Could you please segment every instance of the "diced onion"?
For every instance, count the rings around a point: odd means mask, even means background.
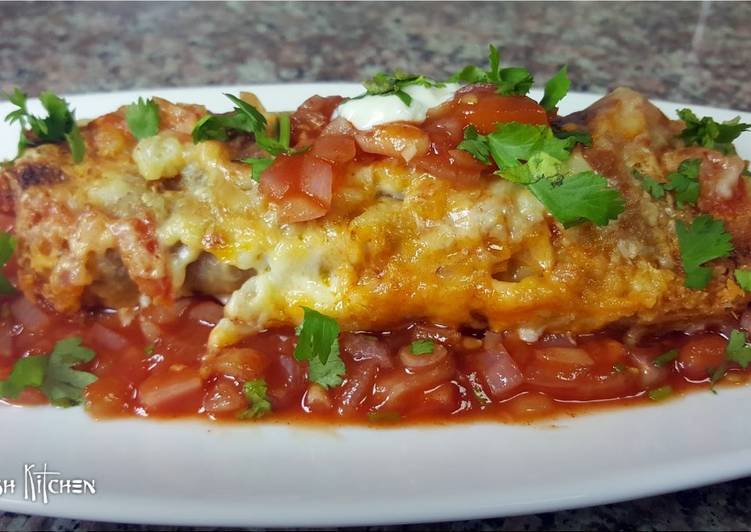
[[[402,363],[407,369],[416,370],[432,367],[444,360],[448,355],[447,349],[442,345],[438,343],[433,343],[433,352],[419,355],[412,353],[411,344],[404,345],[399,351],[399,358]]]
[[[214,327],[221,319],[223,317],[224,307],[218,303],[211,301],[203,301],[191,307],[188,313],[189,319],[193,321],[198,322],[205,326]]]
[[[23,325],[25,329],[32,332],[42,330],[50,324],[50,320],[44,312],[24,297],[18,297],[10,306],[11,312],[16,320]]]
[[[145,380],[139,387],[139,398],[142,405],[150,410],[156,410],[165,409],[200,391],[202,387],[202,381],[197,370],[186,368],[180,371],[170,371],[163,374],[153,375]]]
[[[225,379],[220,379],[210,387],[203,399],[203,407],[207,412],[215,414],[221,414],[230,412],[239,411],[247,405],[247,400],[241,390],[234,384],[230,381]]]
[[[90,329],[90,336],[92,341],[97,345],[114,352],[120,352],[125,350],[129,345],[128,339],[108,328],[96,322]]]

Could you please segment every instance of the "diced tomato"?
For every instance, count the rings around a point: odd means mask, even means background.
[[[280,155],[262,175],[260,186],[261,192],[280,205],[280,222],[289,223],[306,221],[319,218],[325,215],[331,205],[333,181],[333,169],[331,163],[312,154]]]
[[[356,155],[356,146],[354,141],[351,137],[340,135],[326,135],[318,138],[314,144],[311,153],[317,157],[335,163],[345,163],[351,161]]]
[[[329,122],[334,110],[343,99],[341,96],[332,96],[328,97],[314,96],[305,101],[290,117],[292,128],[292,146],[306,146],[313,142],[313,140],[319,136],[322,130]]]
[[[718,335],[714,334],[707,334],[694,337],[690,339],[680,348],[677,365],[681,373],[688,379],[694,381],[703,381],[708,379],[714,371],[724,362],[726,357],[725,352],[727,341]]]
[[[500,123],[516,122],[529,124],[544,125],[548,124],[547,114],[543,107],[533,100],[525,96],[504,96],[480,87],[472,91],[458,95],[455,99],[455,107],[452,112],[464,118],[465,124],[473,124],[480,134],[488,134],[495,130],[495,126]]]

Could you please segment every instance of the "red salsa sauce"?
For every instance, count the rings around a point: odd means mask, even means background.
[[[173,309],[150,309],[134,316],[128,325],[113,311],[86,312],[67,317],[41,309],[19,295],[2,302],[0,378],[7,378],[16,359],[50,352],[56,341],[76,335],[97,354],[93,361],[77,368],[93,373],[98,380],[85,389],[85,408],[97,419],[132,415],[159,418],[197,416],[220,420],[234,420],[249,407],[242,385],[249,380],[264,379],[271,410],[263,419],[347,423],[409,422],[416,423],[486,419],[513,422],[524,422],[608,406],[650,402],[674,395],[693,389],[708,389],[712,374],[725,362],[726,339],[723,332],[734,324],[730,321],[718,330],[687,334],[671,333],[627,345],[615,332],[579,336],[547,335],[535,342],[523,342],[516,334],[452,329],[433,324],[409,323],[393,330],[376,333],[341,333],[340,350],[347,372],[341,385],[327,390],[307,380],[307,363],[294,359],[295,335],[293,328],[272,329],[250,337],[206,361],[206,341],[222,310],[219,304],[206,299],[181,299]],[[28,405],[47,403],[41,392],[29,388],[11,403]],[[432,354],[412,355],[409,344],[418,339],[431,339],[434,347]],[[730,363],[722,383],[744,383],[748,373]],[[675,358],[659,365],[655,359],[675,348]]]

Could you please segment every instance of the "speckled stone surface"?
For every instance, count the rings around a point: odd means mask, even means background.
[[[385,68],[400,67],[440,78],[469,62],[483,61],[489,41],[501,45],[505,62],[528,66],[543,80],[562,63],[568,63],[575,89],[601,92],[618,85],[629,85],[654,97],[751,111],[751,3],[465,3],[303,3],[172,3],[126,4],[122,3],[40,4],[0,2],[0,89],[18,85],[33,93],[47,88],[63,94],[147,87],[294,81],[359,80]],[[511,518],[407,527],[447,531],[480,530],[700,530],[751,530],[751,478],[690,491],[594,508]],[[0,513],[0,530],[119,530],[126,526]],[[164,527],[135,527],[139,530],[172,530]],[[381,526],[367,530],[390,530]]]

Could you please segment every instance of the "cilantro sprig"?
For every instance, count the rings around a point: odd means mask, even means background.
[[[29,147],[52,143],[67,142],[74,162],[79,163],[83,160],[85,152],[85,145],[75,118],[75,112],[69,109],[68,103],[63,99],[49,91],[42,92],[39,96],[39,100],[47,113],[46,117],[35,116],[28,111],[27,105],[28,95],[16,87],[11,94],[5,94],[10,102],[18,108],[6,115],[5,121],[12,124],[17,122],[21,128],[21,132],[18,143],[18,152],[16,158],[20,157],[25,151]]]
[[[740,365],[743,369],[747,369],[751,361],[751,346],[748,345],[748,339],[746,333],[739,330],[732,330],[729,339],[725,352],[728,360],[735,362]]]
[[[546,84],[543,98],[540,102],[540,104],[547,112],[552,112],[557,108],[557,104],[566,96],[571,84],[567,74],[567,66],[563,66]]]
[[[272,407],[267,395],[267,382],[263,379],[255,379],[246,382],[243,387],[243,392],[247,400],[249,405],[247,409],[238,414],[238,419],[256,419],[262,417],[271,411]]]
[[[570,157],[571,151],[579,139],[575,136],[557,137],[550,127],[512,122],[497,125],[495,131],[487,135],[479,135],[474,127],[470,126],[465,129],[464,140],[457,146],[487,165],[492,161],[499,167],[496,174],[507,180],[525,185],[564,227],[570,227],[588,220],[598,225],[607,225],[609,221],[618,217],[625,207],[623,198],[619,191],[610,187],[604,177],[592,171],[571,174],[564,164]]]
[[[709,283],[712,276],[712,269],[703,265],[712,260],[729,256],[734,249],[731,240],[731,235],[726,232],[723,222],[708,215],[704,214],[695,218],[691,223],[687,224],[680,220],[676,221],[676,228],[685,277],[684,286],[693,289],[704,289]]]
[[[290,148],[291,128],[290,119],[288,113],[283,113],[278,116],[278,140],[271,139],[267,137],[261,137],[260,145],[272,156],[266,157],[255,157],[242,159],[241,162],[251,165],[251,178],[259,183],[262,174],[273,162],[276,156],[283,154],[290,154],[296,152]]]
[[[245,133],[254,135],[256,144],[264,150],[270,156],[247,158],[240,161],[251,166],[251,178],[258,182],[262,174],[272,163],[275,157],[282,154],[299,153],[290,147],[291,129],[289,115],[285,113],[278,116],[278,138],[272,138],[267,133],[267,122],[264,116],[253,106],[230,94],[224,94],[236,105],[232,112],[216,115],[209,114],[198,121],[192,132],[193,143],[197,143],[208,140],[228,141],[233,132]]]
[[[139,140],[156,135],[159,131],[159,108],[156,102],[152,99],[145,100],[140,97],[137,101],[131,104],[126,108],[125,115],[126,122],[131,132],[135,138]]]
[[[26,388],[36,388],[43,392],[53,405],[66,407],[80,404],[83,400],[83,390],[98,379],[91,373],[74,369],[77,365],[89,362],[96,356],[94,351],[82,345],[80,337],[71,337],[66,339],[58,341],[50,354],[25,357],[16,361],[10,375],[7,379],[0,381],[0,397],[15,398]]]
[[[462,82],[470,84],[485,83],[496,85],[496,92],[503,95],[526,95],[534,83],[534,78],[527,68],[517,67],[501,67],[500,52],[495,46],[489,45],[489,69],[485,70],[475,65],[468,65],[450,77],[448,81],[453,82]]]
[[[16,244],[16,240],[14,236],[6,232],[0,232],[0,268],[4,267],[10,259],[15,249]],[[0,295],[7,295],[15,292],[14,288],[2,271],[0,271]]]
[[[674,192],[676,201],[679,208],[683,208],[685,204],[696,204],[699,196],[700,188],[698,176],[699,177],[701,159],[689,159],[681,162],[677,171],[672,173],[667,176],[668,183],[664,185],[664,190],[670,190]]]
[[[678,208],[682,208],[688,204],[696,204],[700,193],[700,187],[699,176],[701,163],[701,159],[688,159],[681,162],[677,170],[666,177],[667,182],[660,182],[636,169],[632,169],[632,174],[640,183],[645,190],[655,199],[661,199],[665,196],[667,191],[673,191]]]
[[[650,195],[653,198],[658,200],[664,198],[666,193],[664,183],[658,181],[636,168],[632,168],[632,175]]]
[[[339,355],[340,351],[338,338],[340,330],[336,320],[307,307],[303,307],[304,314],[303,321],[296,331],[298,339],[294,354],[295,358],[300,361],[308,361],[308,375],[310,380],[326,388],[338,386],[342,383],[342,378],[346,370],[345,366]]]
[[[371,78],[363,82],[366,93],[352,99],[358,99],[370,95],[396,95],[405,105],[410,106],[413,98],[404,90],[407,86],[417,85],[429,88],[435,87],[438,88],[446,85],[421,75],[410,73],[397,69],[391,73],[381,72],[377,73]]]
[[[534,78],[528,69],[521,67],[501,67],[501,60],[500,53],[497,47],[489,45],[488,59],[489,63],[489,69],[485,70],[475,65],[468,65],[451,76],[447,81],[471,84],[483,83],[495,85],[497,93],[503,95],[526,95],[534,84]],[[546,84],[544,94],[540,104],[544,109],[550,113],[554,112],[558,104],[566,96],[571,84],[567,72],[567,66],[563,66]]]
[[[719,123],[710,117],[699,118],[694,112],[687,108],[682,108],[677,113],[680,119],[684,121],[685,127],[679,136],[689,146],[700,146],[711,149],[716,149],[727,154],[736,152],[732,142],[742,133],[750,129],[751,124],[741,123],[739,117]]]
[[[232,95],[224,93],[235,105],[232,112],[217,115],[209,114],[200,119],[196,124],[192,132],[192,137],[194,144],[208,140],[228,141],[233,132],[247,133],[255,135],[257,139],[266,136],[265,130],[267,125],[265,117],[251,105]]]
[[[747,333],[736,329],[731,331],[725,350],[725,360],[716,368],[710,372],[710,382],[712,386],[712,392],[717,393],[714,388],[715,384],[724,378],[729,368],[729,362],[736,362],[742,369],[747,369],[751,361],[751,347],[748,343]]]
[[[744,290],[751,293],[751,269],[738,268],[734,272],[734,276],[739,286]]]
[[[429,339],[422,339],[411,342],[410,347],[410,353],[416,355],[423,355],[432,354],[435,349],[435,345],[433,341]]]

